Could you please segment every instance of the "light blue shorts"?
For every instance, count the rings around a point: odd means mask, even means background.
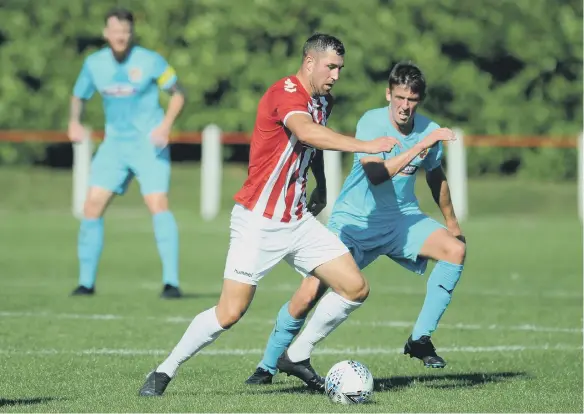
[[[403,214],[392,224],[383,226],[391,230],[381,235],[368,236],[368,230],[338,223],[333,220],[329,221],[328,227],[339,237],[351,252],[358,266],[363,269],[381,256],[386,256],[407,269],[418,274],[423,274],[426,270],[428,259],[418,255],[424,243],[431,234],[437,230],[445,227],[434,219],[420,213],[420,214]]]
[[[118,194],[124,194],[133,177],[135,176],[140,186],[141,195],[146,195],[156,193],[168,193],[170,181],[170,154],[169,147],[158,148],[149,142],[134,140],[117,140],[108,137],[99,147],[93,159],[91,168],[90,185],[106,189]]]

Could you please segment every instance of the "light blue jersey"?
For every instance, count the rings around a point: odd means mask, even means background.
[[[420,248],[429,234],[442,226],[422,213],[414,191],[417,169],[433,170],[441,165],[442,146],[440,142],[429,150],[422,152],[414,159],[398,174],[390,180],[375,186],[370,183],[360,162],[361,158],[372,155],[361,153],[355,154],[352,170],[345,181],[340,194],[334,206],[329,222],[329,228],[340,236],[356,256],[356,251],[368,258],[355,257],[360,267],[364,267],[381,254],[387,255],[397,261],[404,259],[415,262]],[[390,120],[389,107],[384,107],[367,111],[358,122],[356,136],[360,140],[371,140],[385,136],[397,138],[403,147],[395,146],[391,152],[373,155],[385,160],[395,156],[415,145],[430,133],[439,127],[436,123],[422,115],[416,113],[414,117],[414,128],[408,136],[403,135],[395,129]],[[419,273],[425,270],[425,260],[414,267],[405,266]]]
[[[163,121],[164,113],[159,101],[159,89],[168,90],[178,81],[175,71],[159,53],[134,45],[129,55],[123,62],[117,62],[110,48],[105,48],[94,53],[86,58],[74,87],[73,95],[84,100],[90,99],[96,91],[102,96],[105,115],[105,139],[93,160],[90,185],[100,187],[120,194],[124,192],[132,177],[136,176],[140,184],[142,194],[159,193],[168,193],[170,177],[170,160],[168,148],[157,148],[152,144],[151,132]]]
[[[164,112],[159,102],[159,88],[168,89],[176,83],[177,79],[174,69],[158,53],[135,45],[126,60],[120,63],[116,60],[110,48],[105,48],[92,54],[86,58],[75,85],[73,95],[79,98],[86,100],[90,99],[96,91],[102,96],[105,115],[105,134],[107,138],[116,138],[131,137],[145,139],[147,133],[159,124],[163,120]]]

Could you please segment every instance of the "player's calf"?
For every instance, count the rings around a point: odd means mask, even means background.
[[[366,298],[369,292],[369,287],[367,282],[361,274],[349,252],[316,268],[312,273],[334,290],[325,295],[319,303],[304,330],[278,362],[278,367],[288,359],[290,363],[299,364],[309,363],[310,356],[315,346],[325,338],[355,310],[359,307]],[[301,374],[292,370],[289,374],[297,376],[305,381]]]
[[[177,223],[171,211],[168,210],[168,199],[166,193],[159,192],[145,195],[144,201],[152,215],[153,226],[157,248],[162,262],[162,270],[163,290],[160,297],[170,299],[174,299],[182,297],[179,287],[179,235]]]
[[[304,319],[324,294],[329,287],[317,278],[312,276],[308,276],[302,281],[301,285],[294,294],[291,299],[288,306],[288,310],[291,316],[297,319]]]

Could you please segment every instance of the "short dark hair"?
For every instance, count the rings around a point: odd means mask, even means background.
[[[391,91],[395,85],[396,86],[402,85],[410,89],[414,93],[418,94],[422,100],[425,96],[426,92],[426,80],[420,68],[410,61],[404,61],[396,64],[391,70],[389,76],[389,87]]]
[[[328,50],[333,50],[340,56],[344,56],[345,52],[345,48],[342,42],[337,38],[328,34],[316,33],[307,39],[303,47],[303,57],[307,56],[310,50],[314,50],[318,52],[324,52]]]
[[[121,21],[128,21],[133,27],[134,21],[134,17],[132,12],[127,9],[118,7],[109,10],[106,14],[104,19],[106,24],[111,17],[114,17]]]

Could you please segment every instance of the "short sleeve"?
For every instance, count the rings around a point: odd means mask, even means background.
[[[153,76],[160,89],[166,90],[170,88],[175,85],[178,79],[176,73],[175,69],[171,66],[168,63],[162,56],[157,53],[155,53],[154,61]]]
[[[430,171],[440,166],[441,166],[443,153],[443,146],[442,142],[438,142],[430,149],[426,158],[423,163],[423,167],[426,171]]]
[[[381,128],[372,116],[365,114],[360,119],[357,124],[355,137],[360,140],[365,141],[370,141],[375,139],[386,135],[385,131]],[[355,153],[355,157],[359,160],[364,157],[369,157],[374,156],[382,159],[386,159],[389,153],[379,153],[375,154],[363,153]]]
[[[306,96],[299,90],[300,87],[293,82],[290,78],[287,78],[282,86],[277,86],[273,93],[273,102],[275,106],[277,118],[282,124],[286,125],[286,122],[290,116],[296,113],[301,113],[309,115]]]
[[[85,60],[81,70],[74,86],[73,93],[74,96],[80,99],[87,100],[92,97],[96,90],[95,85],[92,78],[87,60]]]
[[[430,171],[440,166],[441,166],[443,153],[443,145],[441,141],[439,141],[431,147],[429,151],[422,164],[422,166],[426,171]],[[433,123],[428,129],[426,135],[430,133],[439,128],[439,126]]]

